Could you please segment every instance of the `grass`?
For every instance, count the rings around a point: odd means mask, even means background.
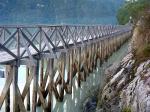
[[[121,112],[132,112],[130,107],[126,107],[124,108],[123,108]]]
[[[138,48],[135,53],[136,64],[137,66],[142,62],[147,60],[150,59],[150,44],[145,44],[147,45],[143,45],[143,46]]]

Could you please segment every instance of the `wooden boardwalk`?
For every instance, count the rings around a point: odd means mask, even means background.
[[[60,52],[64,52],[72,48],[77,47],[83,46],[87,44],[90,44],[95,42],[106,38],[110,38],[113,36],[117,36],[118,34],[130,31],[132,29],[128,26],[114,26],[108,25],[104,26],[100,25],[102,26],[15,26],[3,26],[0,31],[1,32],[0,39],[2,43],[0,43],[0,54],[1,60],[0,58],[0,63],[6,63],[19,59],[28,58],[31,60],[33,59],[32,55],[44,55],[45,52],[50,52],[50,57],[55,55],[51,54],[55,54],[60,51]],[[34,30],[38,30],[35,33]],[[9,47],[7,47],[7,44],[9,44]],[[15,47],[11,47],[14,45],[15,43]]]
[[[36,106],[42,106],[44,112],[52,112],[51,104],[52,106],[52,96],[54,95],[58,101],[62,102],[64,98],[64,94],[72,94],[73,77],[77,76],[78,87],[82,86],[81,85],[81,81],[86,81],[86,79],[93,70],[97,68],[98,60],[100,61],[100,64],[105,60],[123,44],[127,39],[131,37],[132,26],[118,26],[106,25],[84,26],[77,26],[65,25],[63,26],[0,26],[0,64],[6,65],[5,75],[6,81],[4,87],[0,96],[0,110],[5,100],[5,108],[6,112],[10,112],[10,86],[12,83],[13,89],[13,107],[12,111],[17,112],[21,111],[23,112],[27,112],[27,110],[31,110],[32,112],[36,112]],[[23,64],[26,65],[26,80],[24,88],[22,94],[20,91],[18,85],[18,67]],[[33,80],[32,105],[30,101],[30,85]],[[25,98],[27,98],[27,102],[25,107],[24,102]],[[38,78],[40,74],[40,79]],[[67,77],[64,76],[67,74]],[[37,94],[39,97],[38,99]],[[67,78],[67,80],[64,79]],[[48,84],[48,86],[45,85]]]

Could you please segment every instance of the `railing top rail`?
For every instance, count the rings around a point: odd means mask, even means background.
[[[51,25],[38,24],[36,25],[0,25],[0,28],[32,28],[45,27],[66,27],[64,26],[73,27],[96,27],[100,26],[103,27],[107,26],[118,27],[126,27],[130,25],[115,25],[107,24],[109,25],[95,24],[91,25],[79,24],[65,24]]]

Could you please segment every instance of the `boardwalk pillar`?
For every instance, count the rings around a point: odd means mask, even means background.
[[[50,71],[49,78],[50,76],[49,81],[49,89],[48,102],[48,109],[47,107],[48,112],[51,112],[52,102],[51,104],[52,100],[52,95],[53,85],[54,71],[54,59],[50,59]]]
[[[69,71],[69,83],[70,93],[72,93],[72,86],[73,80],[72,82],[73,78],[73,51],[72,49],[69,55],[69,66],[70,64]]]
[[[37,60],[36,67],[35,65],[33,76],[33,90],[32,103],[32,112],[36,112],[36,107],[37,99],[37,95],[38,83],[39,69],[39,60]]]
[[[77,69],[78,75],[78,87],[81,87],[81,77],[80,70],[81,58],[81,48],[79,46],[78,51],[78,65]]]
[[[10,112],[10,89],[9,89],[6,96],[5,101],[5,110],[6,112]],[[10,72],[11,66],[7,65],[6,68],[6,72],[5,76],[6,80],[8,76],[9,77],[10,74],[11,76]]]
[[[40,68],[41,66],[40,71],[40,85],[43,92],[44,90],[43,89],[45,88],[42,88],[43,80],[44,68],[44,59],[42,59],[41,61],[41,65]]]
[[[13,67],[13,112],[19,112],[19,107],[18,105],[19,101],[18,103],[18,98],[17,95],[18,97],[17,88],[18,84],[17,86],[18,80],[18,67],[19,66],[15,65]]]
[[[43,95],[44,93],[45,89],[44,91],[45,85],[44,83],[46,83],[42,81],[44,81],[43,77],[44,79],[44,59],[41,59],[40,64],[40,88]],[[41,102],[40,99],[38,99],[37,104],[37,106],[41,106]]]
[[[27,109],[29,112],[30,108],[30,87],[27,94]],[[28,82],[29,72],[29,68],[27,66],[26,68],[26,82]]]

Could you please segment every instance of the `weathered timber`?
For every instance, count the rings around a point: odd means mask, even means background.
[[[28,92],[26,98],[27,96],[27,102],[26,106],[28,111],[30,110],[30,89],[29,87]],[[30,76],[29,72],[29,68],[27,66],[26,68],[26,82],[28,82],[28,77]]]
[[[9,87],[5,100],[5,110],[6,112],[10,112],[10,89]],[[11,70],[11,66],[7,65],[6,64],[6,69],[5,78],[10,77],[8,76],[12,74],[10,74]]]
[[[13,112],[19,112],[19,105],[17,105],[21,102],[18,102],[18,94],[17,90],[18,84],[17,86],[18,80],[18,66],[17,65],[13,65],[13,83],[12,81],[13,85]]]
[[[97,67],[97,63],[100,59],[100,65],[107,60],[109,56],[121,46],[129,37],[131,33],[131,26],[118,26],[114,27],[106,26],[65,26],[43,26],[27,27],[23,26],[11,27],[4,26],[6,29],[0,28],[0,32],[4,32],[0,36],[3,42],[0,42],[0,64],[7,65],[6,69],[5,74],[6,81],[4,87],[0,96],[0,110],[5,100],[6,104],[6,111],[9,112],[10,110],[10,85],[13,84],[13,112],[18,112],[20,111],[25,112],[31,108],[31,112],[36,112],[36,105],[41,106],[44,112],[49,112],[53,111],[52,109],[53,103],[52,99],[52,95],[54,95],[58,101],[62,102],[64,98],[64,93],[69,94],[73,93],[72,88],[74,82],[72,78],[77,77],[77,83],[80,88],[82,81],[86,81],[86,79]],[[26,80],[24,88],[21,94],[18,85],[18,70],[20,65],[26,65]],[[30,100],[30,89],[32,80],[33,81],[32,102],[31,104]],[[27,98],[26,107],[24,103],[25,98]],[[30,31],[30,28],[36,31],[34,32]],[[12,32],[10,28],[14,30]],[[6,35],[7,32],[8,38]],[[10,48],[12,45],[12,49]],[[27,107],[27,109],[24,108]]]
[[[38,83],[39,69],[39,60],[37,60],[37,63],[35,67],[35,71],[33,75],[33,89],[32,102],[32,112],[36,112],[36,108],[37,98],[37,92],[39,92],[38,89]]]

